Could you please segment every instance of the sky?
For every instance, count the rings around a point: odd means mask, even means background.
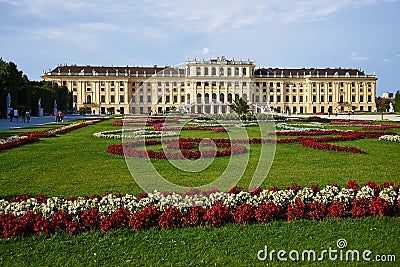
[[[188,59],[215,58],[223,55],[230,59],[254,60],[258,67],[297,68],[336,68],[360,68],[368,74],[376,73],[378,79],[377,96],[387,91],[394,92],[400,89],[399,71],[400,67],[400,0],[246,0],[192,0],[138,0],[134,1],[122,0],[115,1],[105,0],[0,0],[0,56],[6,61],[13,61],[30,80],[40,80],[43,73],[60,65],[132,66],[175,65],[183,63]]]

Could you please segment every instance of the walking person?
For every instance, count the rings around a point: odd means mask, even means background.
[[[17,122],[18,122],[19,112],[18,114],[18,109],[14,109],[14,115],[13,113],[14,117],[14,119],[15,117]]]
[[[30,121],[30,112],[28,111],[27,110],[26,115],[27,123],[31,122]]]
[[[9,115],[10,119],[10,123],[11,122],[13,121],[14,111],[11,109],[8,115]]]
[[[22,120],[23,123],[27,122],[26,121],[26,112],[24,108],[21,112]]]

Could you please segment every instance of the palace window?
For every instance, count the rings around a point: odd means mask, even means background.
[[[110,86],[114,86],[114,81],[110,81]]]
[[[227,76],[231,76],[232,75],[232,71],[231,68],[228,68],[227,71]]]
[[[286,102],[289,102],[289,96],[287,94],[286,98]]]
[[[292,96],[292,102],[296,102],[296,96]]]
[[[281,85],[281,83],[279,82],[277,82],[277,87],[280,87]]]
[[[112,95],[110,97],[110,103],[114,103],[115,101],[115,97],[116,96]]]
[[[299,96],[299,102],[302,103],[303,101],[303,96]]]
[[[147,97],[147,102],[150,103],[151,101],[151,96],[149,94]]]
[[[143,96],[142,94],[139,98],[139,102],[142,103],[144,102]]]
[[[120,86],[124,86],[124,81],[120,81],[119,84]]]
[[[245,77],[247,73],[247,69],[246,68],[242,68],[242,73]]]
[[[91,82],[90,81],[86,81],[86,85],[89,86],[91,85]]]
[[[238,76],[239,74],[239,68],[236,67],[235,70],[235,76]]]
[[[202,68],[198,67],[196,69],[196,75],[199,76],[201,75],[201,69]]]
[[[120,95],[120,101],[118,102],[123,103],[124,103],[124,95]]]
[[[101,95],[100,99],[101,103],[105,103],[105,95]]]
[[[101,91],[104,92],[105,90],[105,88],[103,87],[101,87]]]
[[[214,67],[212,67],[212,75],[215,76],[216,74],[216,68]]]
[[[219,70],[219,75],[222,76],[224,75],[224,68],[220,67]]]
[[[206,77],[207,76],[209,75],[209,71],[208,67],[205,67],[204,72]]]
[[[76,86],[77,85],[77,81],[75,80],[73,81],[72,82],[73,86]]]

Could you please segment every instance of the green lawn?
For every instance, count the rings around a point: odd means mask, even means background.
[[[66,233],[60,233],[50,236],[39,236],[6,240],[0,240],[0,265],[69,265],[147,265],[154,266],[165,265],[169,266],[184,265],[196,266],[223,265],[239,265],[244,266],[285,264],[267,261],[261,262],[257,260],[257,252],[266,245],[272,249],[296,250],[314,249],[318,251],[328,247],[336,248],[336,241],[341,238],[346,238],[349,249],[371,250],[376,254],[396,254],[400,257],[398,249],[400,229],[399,218],[370,218],[363,220],[347,219],[342,221],[326,220],[321,222],[301,221],[291,223],[283,222],[275,222],[263,225],[258,224],[242,227],[235,225],[228,225],[217,229],[205,227],[200,228],[175,229],[166,231],[152,230],[138,233],[128,229],[105,234],[98,231],[90,232],[74,237]],[[137,193],[143,192],[132,178],[123,157],[106,153],[107,145],[121,141],[95,138],[91,135],[96,132],[118,128],[111,125],[112,121],[106,121],[101,123],[88,126],[54,138],[43,138],[39,142],[6,151],[0,152],[0,198],[9,198],[15,195],[34,195],[63,196],[101,194],[106,192]],[[288,186],[293,182],[303,186],[315,184],[322,186],[334,183],[344,186],[349,179],[357,180],[360,185],[371,180],[380,184],[387,181],[400,182],[400,166],[398,162],[400,155],[400,144],[381,141],[374,139],[354,140],[335,144],[360,147],[367,154],[359,154],[312,150],[297,144],[277,144],[274,162],[262,186],[266,188],[276,185],[280,188]],[[162,160],[153,160],[154,166],[171,181],[186,186],[197,186],[210,182],[216,178],[227,163],[228,158],[217,158],[213,164],[201,173],[183,173]],[[238,185],[247,188],[257,163],[259,146],[254,145],[245,174]],[[198,136],[221,137],[226,134],[200,131],[187,131],[182,135],[194,137]],[[314,263],[314,266],[336,264],[341,266],[344,262],[325,261]],[[257,131],[249,128],[250,136],[257,136]],[[0,135],[11,135],[10,131],[0,131]],[[296,265],[307,265],[311,262],[300,262]]]

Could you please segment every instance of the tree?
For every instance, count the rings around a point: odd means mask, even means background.
[[[247,115],[250,111],[250,108],[246,101],[242,98],[240,98],[236,96],[236,97],[232,104],[229,105],[231,109],[237,113],[240,118],[240,119],[245,120],[247,119]]]
[[[79,108],[78,113],[83,116],[83,115],[91,113],[91,111],[90,107],[87,107],[83,106]]]
[[[398,90],[395,95],[395,102],[394,106],[395,112],[400,112],[400,90]]]

